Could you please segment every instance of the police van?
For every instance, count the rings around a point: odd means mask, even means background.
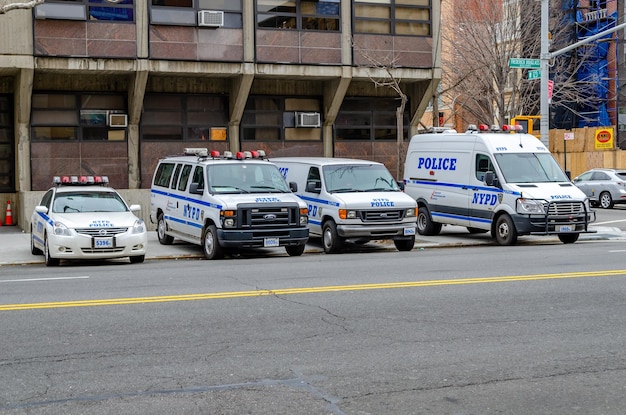
[[[383,164],[371,161],[341,158],[307,157],[271,158],[286,179],[297,184],[299,197],[308,204],[310,234],[322,238],[323,249],[327,253],[335,253],[340,251],[345,241],[351,240],[360,244],[373,240],[392,239],[397,249],[401,251],[409,251],[414,247],[416,230],[416,202],[403,192],[396,181]]]
[[[262,151],[238,152],[233,156],[231,152],[221,153],[203,148],[187,148],[184,155],[167,157],[158,161],[151,187],[150,221],[157,224],[158,241],[165,245],[172,244],[175,238],[202,246],[207,259],[221,258],[226,251],[247,248],[263,248],[284,247],[290,256],[300,256],[304,251],[309,234],[307,226],[308,214],[306,204],[294,194],[283,178],[276,166],[268,161]]]
[[[437,235],[445,223],[466,227],[471,233],[490,232],[499,245],[511,245],[516,243],[518,235],[556,235],[564,243],[575,243],[581,233],[593,232],[588,225],[595,220],[595,213],[591,210],[589,200],[571,181],[542,142],[532,135],[523,133],[519,126],[506,126],[501,129],[484,126],[477,128],[473,126],[465,133],[458,133],[454,130],[437,133],[418,134],[412,137],[407,152],[404,170],[405,192],[418,202],[418,232],[423,235]]]

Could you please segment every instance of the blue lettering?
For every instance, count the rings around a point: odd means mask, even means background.
[[[457,163],[457,159],[455,158],[420,157],[418,160],[418,169],[423,169],[442,170],[448,170],[452,171],[456,170]]]
[[[279,171],[285,179],[287,178],[287,174],[289,169],[286,167],[281,167],[280,166]]]
[[[472,204],[484,205],[488,205],[492,206],[496,205],[496,204],[498,200],[497,195],[494,194],[478,193],[475,192],[473,195]]]
[[[261,203],[273,203],[282,201],[278,198],[274,197],[259,197],[255,199],[256,202]]]
[[[379,198],[377,199],[373,199],[371,203],[371,207],[391,207],[395,206],[395,202],[388,200],[390,199],[383,198]]]

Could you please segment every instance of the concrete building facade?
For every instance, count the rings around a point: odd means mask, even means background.
[[[398,178],[397,164],[440,79],[440,0],[48,0],[31,10],[13,10],[0,16],[0,203],[12,202],[13,220],[26,231],[32,209],[55,175],[72,174],[106,175],[131,203],[141,203],[147,220],[150,180],[159,157],[182,152],[184,147],[205,147],[222,151],[262,149],[272,156],[348,156],[384,162]],[[403,143],[397,140],[396,112],[400,101],[397,92],[376,82],[394,78],[409,99],[403,118]]]

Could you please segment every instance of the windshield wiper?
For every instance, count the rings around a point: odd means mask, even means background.
[[[349,192],[358,191],[358,190],[351,188],[340,188],[338,189],[333,189],[328,192],[333,193],[342,193]]]
[[[236,193],[232,191],[218,191],[218,188],[223,189],[234,189],[234,190],[239,192],[240,193],[250,193],[248,190],[234,186],[212,186],[213,189],[219,193]]]
[[[288,191],[284,191],[286,190],[275,188],[277,187],[269,186],[258,185],[256,186],[251,186],[251,189],[263,189],[271,191],[274,191],[282,193],[288,193]]]

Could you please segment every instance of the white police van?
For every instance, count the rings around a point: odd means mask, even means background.
[[[308,214],[306,204],[294,194],[275,165],[266,160],[262,151],[238,152],[235,157],[229,151],[221,155],[216,151],[209,152],[204,148],[186,148],[185,155],[168,157],[160,160],[155,171],[151,187],[150,221],[156,223],[159,242],[164,245],[172,244],[175,238],[202,246],[207,259],[216,259],[222,257],[226,251],[247,248],[267,248],[283,246],[291,257],[303,254],[309,236],[307,225]]]
[[[592,232],[588,227],[595,219],[595,213],[591,210],[589,201],[563,171],[544,144],[533,135],[523,133],[518,126],[506,126],[501,129],[471,126],[467,133],[456,133],[453,129],[440,133],[420,134],[413,136],[408,147],[404,170],[405,192],[418,202],[418,233],[425,235],[437,235],[444,224],[466,226],[471,233],[490,232],[500,245],[514,245],[520,235],[547,235],[556,234],[563,243],[575,243],[581,233]]]
[[[373,240],[392,239],[397,249],[401,251],[409,251],[414,247],[416,228],[416,202],[402,191],[397,182],[383,164],[371,161],[341,158],[307,157],[271,158],[279,168],[286,179],[291,182],[295,182],[300,190],[296,193],[308,204],[310,234],[321,237],[325,253],[334,253],[340,251],[345,240],[350,240],[361,243]]]

